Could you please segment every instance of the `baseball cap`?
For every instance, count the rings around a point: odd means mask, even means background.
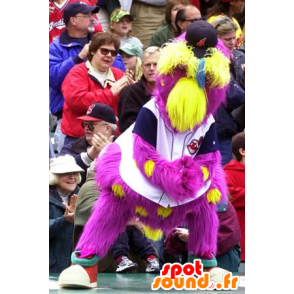
[[[75,160],[73,156],[66,154],[67,155],[57,157],[50,160],[50,165],[49,163],[51,173],[56,174],[60,174],[72,172],[82,172],[84,171],[81,167],[77,165]]]
[[[189,45],[193,47],[193,51],[196,57],[200,58],[204,57],[205,54],[207,49],[211,47],[215,47],[217,45],[218,41],[217,32],[215,28],[209,23],[205,21],[201,20],[192,23],[187,29],[185,38],[187,41],[187,45]]]
[[[75,16],[79,13],[87,14],[91,12],[94,13],[98,13],[99,11],[99,6],[90,6],[85,3],[81,1],[77,1],[79,2],[75,2],[68,4],[64,10],[63,16],[64,22],[66,25],[69,21],[70,17],[74,17]]]
[[[137,56],[141,58],[142,58],[143,53],[143,49],[139,46],[135,44],[129,43],[127,43],[123,45],[119,50],[124,52],[128,54],[129,55],[133,56]]]
[[[87,121],[98,121],[102,120],[109,123],[115,124],[117,120],[116,119],[114,112],[111,107],[105,104],[99,103],[92,103],[94,104],[90,105],[85,116],[78,117],[78,119],[84,120]]]
[[[110,20],[112,22],[119,22],[119,21],[122,17],[127,16],[129,17],[131,21],[133,21],[133,17],[128,11],[124,10],[119,10],[115,12],[114,12],[111,17]]]
[[[237,157],[238,152],[239,154],[239,149],[241,148],[245,149],[245,132],[240,132],[242,133],[239,133],[232,138],[232,150],[233,154]]]

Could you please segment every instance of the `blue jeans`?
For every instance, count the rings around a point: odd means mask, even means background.
[[[162,239],[161,239],[157,241],[150,240],[153,244],[157,251],[159,256],[158,255],[159,259],[160,267],[161,269],[165,262],[164,259],[164,246],[165,234],[163,234]]]
[[[240,260],[241,249],[239,243],[237,243],[233,249],[222,255],[216,257],[217,261],[217,266],[232,272],[238,273],[239,272]]]

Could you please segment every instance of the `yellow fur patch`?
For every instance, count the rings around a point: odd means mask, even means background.
[[[135,208],[135,212],[144,217],[148,216],[148,211],[147,213],[146,209],[141,206],[136,206]]]
[[[186,68],[186,72],[187,72],[186,76],[192,78],[190,77],[195,77],[195,73],[198,66],[199,60],[194,55],[191,49],[187,47],[185,42],[179,40],[178,42],[166,44],[161,53],[160,58],[156,67],[159,74],[172,75],[175,68],[180,65]]]
[[[217,189],[212,189],[208,192],[207,197],[207,199],[209,203],[214,203],[214,204],[220,201],[221,195],[220,191]]]
[[[155,230],[148,226],[144,226],[143,229],[146,237],[155,241],[157,241],[161,239],[162,237],[162,231],[159,229],[155,229]]]
[[[204,181],[206,181],[209,176],[209,172],[207,168],[203,166],[200,166],[201,169],[203,174]]]
[[[152,160],[148,160],[144,165],[144,170],[146,175],[150,178],[152,176],[155,165],[155,164]]]
[[[159,207],[157,210],[158,217],[159,216],[160,216],[164,218],[168,217],[172,212],[173,210],[172,208],[168,206],[167,208],[163,207]]]
[[[123,190],[122,186],[118,184],[114,184],[113,186],[112,184],[112,190],[113,192],[116,197],[120,197],[121,198],[125,196],[124,190]]]
[[[172,126],[180,132],[184,132],[189,130],[193,130],[194,127],[202,122],[206,114],[206,108],[207,104],[205,89],[201,89],[196,81],[192,79],[186,78],[181,78],[175,85],[168,97],[166,107]]]
[[[211,53],[211,57],[209,58],[205,58],[205,64],[204,68],[206,80],[210,80],[210,86],[213,87],[217,87],[222,88],[230,82],[230,73],[229,66],[230,62],[229,59],[224,56],[222,52],[221,52],[215,48],[210,48],[212,49],[209,49]]]

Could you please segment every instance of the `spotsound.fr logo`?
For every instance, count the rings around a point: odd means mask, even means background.
[[[164,264],[159,277],[155,277],[151,287],[152,290],[157,290],[161,288],[165,290],[175,289],[180,290],[186,289],[187,290],[197,290],[195,289],[204,290],[235,290],[238,288],[239,280],[239,276],[232,276],[232,272],[228,272],[223,275],[222,282],[218,282],[210,281],[210,272],[203,272],[203,265],[200,260],[195,259],[193,264],[191,263],[187,263],[183,265],[179,263],[174,263],[172,264],[168,263]]]

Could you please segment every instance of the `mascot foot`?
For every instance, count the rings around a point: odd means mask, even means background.
[[[210,273],[210,281],[212,281],[216,283],[220,282],[221,284],[223,281],[223,276],[227,273],[229,273],[230,272],[226,270],[219,267],[213,267],[209,268],[204,268],[204,271]]]
[[[210,274],[210,281],[216,282],[214,283],[221,282],[221,284],[223,280],[223,276],[227,273],[229,273],[230,272],[226,270],[219,267],[217,267],[217,261],[214,255],[211,254],[211,259],[202,259],[192,254],[189,255],[189,260],[192,264],[194,261],[194,259],[200,259],[203,265],[203,271],[205,272],[209,272]]]
[[[59,277],[58,284],[60,287],[67,288],[94,288],[98,286],[97,281],[98,264],[95,265],[90,267],[84,267],[80,265],[73,265],[63,271],[62,272]]]
[[[97,256],[93,256],[85,258],[78,258],[79,252],[76,251],[72,253],[71,260],[73,265],[66,269],[62,271],[59,277],[58,282],[58,286],[65,288],[94,288],[98,286],[97,282],[98,266],[98,260],[99,260]]]

